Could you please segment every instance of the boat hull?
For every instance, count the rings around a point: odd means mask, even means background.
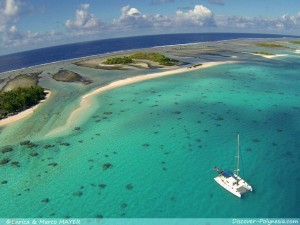
[[[218,176],[219,177],[215,177],[214,180],[225,189],[233,194],[238,197],[241,198],[241,193],[237,191],[238,190],[232,188],[224,183],[220,177]]]

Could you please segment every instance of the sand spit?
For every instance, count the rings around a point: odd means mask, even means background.
[[[281,57],[287,56],[287,54],[279,54],[269,55],[254,53],[247,53],[249,54],[259,56],[270,59],[272,58]]]
[[[91,98],[95,95],[112,89],[131,84],[152,79],[160,77],[172,75],[202,69],[219,65],[225,64],[236,63],[236,61],[222,61],[218,62],[206,62],[201,65],[182,68],[177,69],[168,71],[160,72],[152,74],[141,75],[134,77],[125,79],[113,82],[103,87],[97,89],[81,97],[80,106],[71,113],[68,119],[65,124],[49,132],[46,136],[55,136],[67,131],[75,126],[77,119],[81,116],[79,115],[88,109],[88,108],[92,106]]]
[[[9,124],[13,123],[22,119],[29,116],[30,115],[32,115],[35,110],[41,105],[41,103],[45,102],[51,95],[51,91],[47,90],[45,90],[45,93],[47,93],[44,100],[42,100],[36,105],[28,109],[17,114],[4,119],[0,120],[0,126],[5,126]]]

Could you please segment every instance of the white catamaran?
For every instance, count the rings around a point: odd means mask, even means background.
[[[238,176],[239,170],[239,164],[240,158],[239,154],[240,150],[239,138],[239,134],[238,133],[237,140],[237,153],[235,157],[236,157],[236,168],[234,172],[222,170],[218,167],[214,167],[214,171],[215,169],[218,173],[218,176],[214,178],[216,182],[222,186],[224,188],[236,196],[241,198],[241,195],[246,192],[251,191],[253,190],[251,186],[244,180],[240,177]]]

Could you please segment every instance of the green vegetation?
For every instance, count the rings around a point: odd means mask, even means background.
[[[134,63],[134,60],[148,60],[150,61],[160,63],[158,64],[166,66],[170,66],[177,65],[175,64],[179,61],[171,59],[161,54],[157,53],[146,53],[139,52],[141,53],[136,53],[131,55],[122,57],[118,57],[110,58],[103,62],[103,64],[113,65],[114,64],[125,64]]]
[[[2,119],[9,115],[9,114],[13,114],[22,111],[31,107],[32,106],[37,104],[40,100],[44,99],[46,95],[44,91],[41,87],[36,86],[34,87],[30,87],[22,88],[20,87],[0,94],[0,119]]]
[[[161,65],[167,66],[171,66],[176,65],[177,60],[174,60],[167,57],[159,53],[136,53],[128,57],[132,58],[130,59],[135,59],[148,60],[159,63]]]
[[[288,47],[280,44],[266,43],[257,43],[256,45],[260,47],[275,48],[290,48]]]
[[[255,54],[268,55],[275,55],[275,54],[268,52],[262,51],[258,51],[256,52],[252,52]]]
[[[298,40],[293,40],[295,41],[290,41],[290,43],[295,44],[299,44],[300,46],[300,41]]]
[[[103,62],[103,64],[110,64],[108,65],[115,64],[126,64],[133,63],[133,59],[126,56],[123,57],[118,57],[110,58]]]

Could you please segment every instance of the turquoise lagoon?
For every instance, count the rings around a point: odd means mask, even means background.
[[[81,128],[57,137],[43,137],[48,132],[62,124],[69,113],[58,115],[59,107],[54,107],[55,99],[62,106],[67,104],[58,93],[36,112],[36,115],[1,130],[3,141],[2,148],[9,146],[13,148],[12,152],[1,154],[1,158],[7,158],[11,160],[8,164],[0,166],[1,181],[6,180],[6,184],[0,184],[0,217],[53,217],[158,218],[247,217],[299,217],[300,199],[299,191],[300,179],[300,104],[300,64],[300,58],[295,55],[285,57],[217,66],[201,70],[154,79],[118,88],[93,96],[94,107],[77,119],[83,123],[73,124]],[[218,185],[213,179],[216,174],[212,168],[216,166],[226,169],[233,169],[237,131],[241,138],[241,175],[254,187],[254,192],[245,194],[242,199],[238,199]],[[76,92],[72,91],[74,87],[61,84],[72,100],[65,110],[69,112],[77,107],[80,95]],[[19,144],[19,140],[29,139],[39,146],[31,148]],[[20,162],[20,167],[10,165],[14,161]],[[121,71],[115,74],[121,77]],[[50,86],[45,79],[44,84]]]

